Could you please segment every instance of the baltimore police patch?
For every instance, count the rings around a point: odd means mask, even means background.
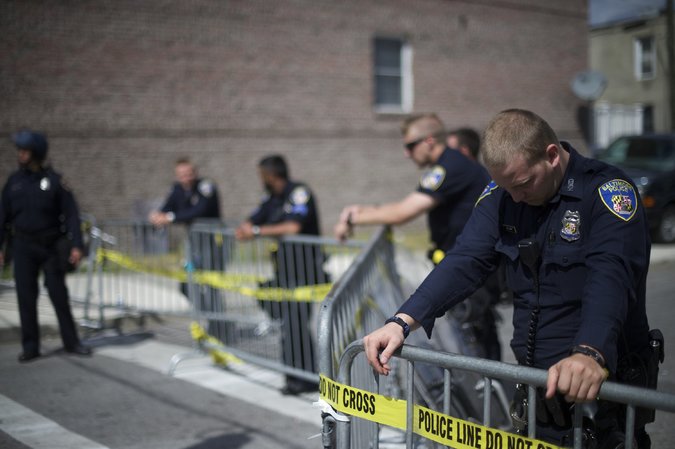
[[[442,183],[445,178],[446,172],[444,168],[439,165],[433,167],[422,176],[420,180],[420,185],[423,189],[435,191],[440,187]]]
[[[302,205],[308,202],[310,198],[310,194],[306,188],[302,186],[297,186],[291,193],[290,198],[291,202],[295,205]]]
[[[605,206],[615,215],[625,221],[631,220],[635,214],[638,206],[636,193],[632,185],[627,181],[620,179],[615,179],[605,183],[597,189]]]
[[[491,180],[486,186],[476,201],[474,207],[479,204],[480,201],[484,198],[490,195],[494,190],[498,188],[498,186],[494,180]]]
[[[203,180],[199,182],[198,187],[199,192],[206,198],[210,198],[214,192],[214,188],[213,183],[209,180]]]

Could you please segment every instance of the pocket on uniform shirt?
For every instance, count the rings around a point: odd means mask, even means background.
[[[542,295],[542,305],[549,304],[560,304],[580,301],[585,284],[587,271],[585,263],[585,253],[582,247],[575,246],[558,245],[543,256],[543,279],[549,294]]]

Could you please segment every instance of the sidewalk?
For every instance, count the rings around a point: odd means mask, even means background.
[[[175,366],[174,377],[213,391],[289,417],[315,425],[318,433],[321,425],[320,411],[311,404],[319,398],[318,391],[295,396],[285,396],[280,393],[285,381],[282,374],[245,363],[229,365],[226,369],[213,363],[211,357],[193,350],[189,327],[190,317],[163,317],[161,323],[149,318],[142,328],[133,319],[123,320],[123,333],[119,334],[113,329],[89,331],[85,328],[79,327],[81,339],[94,348],[94,356],[104,356],[131,363],[168,375],[172,357],[179,357],[181,361]],[[0,284],[0,341],[7,346],[15,346],[17,355],[21,350],[20,324],[15,291],[6,284]],[[49,297],[42,295],[39,299],[39,315],[43,352],[48,353],[62,347],[57,322]],[[76,322],[80,323],[84,318],[84,308],[75,302],[71,307]]]

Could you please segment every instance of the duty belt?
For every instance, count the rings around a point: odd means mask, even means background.
[[[64,234],[58,229],[50,229],[32,232],[26,232],[14,229],[13,236],[21,240],[47,245],[52,243]]]

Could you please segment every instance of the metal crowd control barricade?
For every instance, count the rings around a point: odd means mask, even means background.
[[[387,227],[379,227],[373,234],[365,247],[330,292],[322,305],[318,328],[319,370],[322,375],[332,379],[336,378],[340,355],[351,342],[380,327],[386,318],[392,315],[404,300],[394,259],[394,249],[391,240],[391,230]],[[365,421],[356,422],[352,429],[352,437],[353,447],[377,447],[379,435],[377,424]],[[361,388],[370,389],[375,387],[374,381],[364,360],[358,359],[352,372],[352,381]],[[335,418],[327,413],[323,413],[323,447],[334,447]],[[394,375],[383,384],[382,388],[396,395],[400,386]]]
[[[316,236],[296,235],[279,238],[258,238],[244,242],[235,240],[233,228],[205,223],[196,223],[190,227],[186,252],[189,256],[188,289],[195,319],[205,331],[200,340],[201,346],[227,361],[233,357],[301,379],[318,384],[317,366],[316,319],[320,305],[335,282],[339,280],[363,245],[358,242],[341,243],[335,240]],[[173,371],[180,358],[174,357],[169,372]]]
[[[434,438],[440,438],[444,446],[498,448],[535,447],[545,448],[553,445],[546,444],[527,444],[527,440],[536,438],[536,417],[537,400],[536,387],[546,387],[547,371],[539,369],[431,350],[410,345],[404,345],[394,354],[394,358],[405,360],[408,372],[405,402],[398,403],[405,416],[406,448],[414,448],[416,434]],[[445,390],[450,391],[453,370],[471,371],[485,377],[486,398],[493,379],[503,379],[528,385],[528,433],[527,437],[490,428],[490,401],[484,401],[483,426],[448,415],[452,398],[450,396],[440,412],[419,407],[415,402],[415,363],[427,363],[441,367],[447,371]],[[626,405],[626,415],[624,448],[634,449],[633,430],[636,408],[641,407],[675,413],[675,395],[644,388],[640,388],[612,382],[604,382],[599,395],[599,399]],[[353,385],[353,363],[364,350],[362,340],[357,340],[348,346],[341,357],[337,381],[343,388]],[[363,447],[377,447],[377,441],[359,442],[357,447],[353,444],[352,427],[362,419],[351,415],[350,420],[337,422],[337,449]],[[573,426],[573,444],[575,449],[582,449],[582,407],[574,407]],[[374,380],[377,385],[377,375],[371,370]],[[367,391],[382,394],[377,389]]]
[[[84,308],[84,322],[80,323],[86,326],[90,320],[89,313],[91,300],[93,296],[94,282],[94,277],[96,265],[96,249],[98,245],[98,240],[93,237],[97,224],[95,217],[90,214],[82,213],[80,215],[82,236],[84,245],[84,253],[83,257],[75,271],[66,275],[66,282],[71,303],[82,305]]]
[[[98,318],[92,321],[100,328],[104,328],[107,310],[115,318],[126,316],[136,316],[142,320],[145,316],[164,314],[189,315],[192,307],[187,299],[187,290],[186,286],[187,276],[185,266],[185,245],[186,227],[178,225],[158,228],[146,222],[123,220],[110,220],[100,223],[92,229],[90,251],[95,259],[95,278],[93,299],[89,302],[89,307],[98,309]]]

